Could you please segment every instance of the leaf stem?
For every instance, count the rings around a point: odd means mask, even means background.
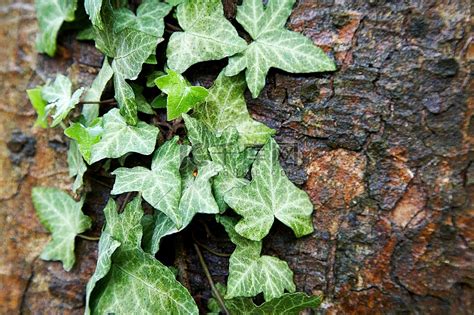
[[[101,238],[100,237],[88,236],[82,234],[78,234],[77,236],[83,239],[91,241],[97,241]]]
[[[227,315],[231,315],[230,314],[226,307],[222,297],[220,293],[215,286],[210,273],[198,245],[194,242],[194,247],[198,256],[200,263],[203,269],[209,283],[211,287],[211,289],[215,296],[220,306],[222,311]]]

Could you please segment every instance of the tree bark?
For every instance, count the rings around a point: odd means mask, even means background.
[[[472,85],[469,69],[474,56],[470,36],[470,1],[299,0],[288,23],[290,29],[303,33],[337,60],[338,69],[335,73],[294,75],[272,70],[267,78],[267,86],[258,99],[247,97],[249,108],[255,118],[276,129],[282,152],[281,160],[290,178],[308,192],[315,206],[314,221],[315,233],[297,240],[284,225],[277,224],[264,242],[264,252],[287,260],[294,271],[298,289],[311,294],[325,294],[322,313],[397,313],[470,314],[474,312],[473,213],[474,171],[471,148],[474,132]],[[65,272],[59,262],[43,262],[38,256],[49,237],[34,214],[30,194],[34,185],[70,188],[66,161],[67,141],[60,129],[33,129],[35,115],[24,91],[51,78],[58,72],[68,75],[78,87],[90,84],[102,63],[102,55],[89,43],[77,42],[72,33],[64,33],[59,39],[57,56],[53,59],[35,53],[34,44],[37,27],[32,1],[3,0],[0,5],[0,132],[0,238],[3,242],[0,252],[0,313],[83,313],[85,285],[95,268],[98,243],[78,238],[76,242],[76,265],[70,273]],[[181,241],[180,260],[196,301],[203,312],[211,291],[193,246],[193,239],[218,252],[231,253],[233,246],[223,239],[224,231],[205,216],[198,216]],[[93,235],[98,235],[104,220],[102,212],[112,182],[109,177],[94,181],[86,175],[91,190],[84,211],[94,219]],[[228,258],[201,248],[214,282],[225,283]],[[194,66],[188,77],[208,85],[225,63]],[[165,239],[162,251],[174,253],[174,238]],[[172,263],[174,259],[160,253],[163,262]],[[93,168],[88,175],[98,171]]]

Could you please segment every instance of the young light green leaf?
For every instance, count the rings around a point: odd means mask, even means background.
[[[246,145],[263,145],[275,131],[261,123],[253,120],[248,112],[244,96],[244,92],[246,88],[245,79],[242,75],[231,77],[226,77],[222,71],[209,91],[209,95],[204,103],[200,104],[195,108],[193,116],[206,124],[217,132],[222,132],[225,128],[234,127],[239,131],[240,137],[240,142]]]
[[[243,217],[236,227],[236,231],[241,235],[252,240],[258,241],[267,235],[273,223],[275,217],[283,223],[292,229],[297,237],[309,234],[313,231],[311,214],[313,211],[313,206],[310,201],[308,195],[303,191],[297,188],[286,176],[278,161],[278,146],[274,140],[270,139],[260,151],[252,167],[252,180],[250,184],[240,188],[236,188],[227,193],[225,197],[225,202],[239,214]]]
[[[277,315],[281,314],[290,315],[298,315],[307,308],[315,309],[319,307],[321,303],[321,296],[309,296],[301,292],[297,292],[295,293],[288,293],[284,294],[278,298],[273,299],[260,305],[255,305],[251,298],[247,298],[243,297],[239,298],[234,298],[229,300],[225,300],[225,305],[230,314],[249,315]]]
[[[91,296],[92,292],[96,286],[97,282],[102,279],[107,275],[110,270],[112,263],[112,255],[121,244],[117,241],[112,238],[108,233],[102,232],[99,242],[98,247],[99,252],[95,272],[89,280],[86,287],[86,299],[85,314],[88,315],[90,314],[90,306]]]
[[[40,53],[46,53],[52,57],[56,51],[56,41],[59,30],[64,21],[69,22],[75,20],[75,13],[77,5],[77,0],[36,0],[35,3],[38,22],[40,32],[39,32],[36,43],[37,49]]]
[[[167,94],[167,120],[169,121],[177,118],[181,116],[181,114],[186,113],[192,108],[206,99],[208,92],[204,87],[198,86],[193,86],[181,75],[172,70],[168,70],[167,74],[156,79],[155,83],[161,91]]]
[[[91,224],[91,219],[82,213],[83,200],[76,202],[66,193],[56,188],[34,187],[32,193],[32,198],[35,209],[40,221],[46,229],[52,233],[52,239],[43,250],[40,257],[45,260],[58,260],[62,261],[64,269],[68,272],[73,266],[75,261],[74,250],[74,242],[76,235],[81,233],[90,228]]]
[[[143,167],[125,168],[118,168],[112,173],[116,178],[113,189],[111,193],[116,194],[133,191],[137,191],[142,193],[144,199],[155,208],[165,213],[175,224],[179,229],[183,224],[183,219],[179,212],[178,208],[181,195],[181,177],[179,171],[181,163],[181,147],[178,143],[178,137],[175,137],[164,144],[155,152],[152,162],[151,170]],[[188,154],[190,147],[185,147]]]
[[[168,67],[181,74],[192,65],[199,62],[211,60],[218,60],[235,54],[244,50],[247,45],[245,41],[238,36],[237,32],[230,22],[223,16],[223,8],[221,0],[195,0],[184,2],[177,7],[177,15],[178,21],[184,32],[174,32],[170,38],[167,49]]]
[[[283,295],[286,289],[290,292],[294,292],[296,288],[293,279],[293,273],[289,268],[287,263],[275,257],[265,255],[261,256],[262,242],[249,240],[239,235],[235,230],[236,220],[229,217],[218,217],[217,220],[223,225],[231,240],[237,246],[230,258],[229,265],[229,274],[225,299],[231,299],[235,297],[252,297],[263,292],[266,302]]]
[[[100,139],[103,132],[102,123],[102,118],[97,118],[91,122],[90,126],[87,127],[82,124],[78,122],[72,123],[71,126],[64,130],[65,135],[72,139],[74,139],[80,153],[86,162],[90,164],[91,159],[92,147],[101,140]]]
[[[87,127],[99,116],[99,104],[94,103],[100,101],[103,92],[107,84],[113,76],[113,71],[111,67],[108,62],[107,58],[104,58],[103,65],[97,76],[94,80],[91,86],[85,93],[83,97],[83,104],[82,114],[85,118]],[[93,103],[86,103],[88,102],[95,102]]]
[[[48,114],[46,110],[47,102],[42,98],[41,93],[42,88],[40,87],[35,87],[37,88],[27,90],[27,93],[31,103],[36,112],[38,116],[36,120],[34,125],[35,127],[37,126],[42,128],[46,128],[48,127],[47,120],[47,116]]]
[[[265,83],[265,78],[271,66],[292,73],[306,73],[328,71],[332,71],[336,69],[333,61],[318,47],[314,45],[310,39],[301,34],[285,29],[284,26],[296,0],[269,0],[266,6],[259,0],[244,0],[242,5],[238,7],[237,20],[251,36],[254,41],[242,52],[230,58],[228,67],[226,69],[226,75],[233,76],[246,69],[246,80],[253,97],[257,98]]]
[[[49,83],[41,89],[41,94],[43,99],[47,101],[46,112],[53,112],[52,116],[53,120],[51,127],[57,126],[79,102],[84,89],[81,88],[72,94],[72,84],[70,80],[63,75],[59,74],[53,83]]]
[[[87,167],[85,163],[79,150],[78,144],[75,140],[71,140],[69,146],[67,159],[68,163],[69,171],[69,177],[76,177],[72,187],[72,191],[75,192],[83,185],[83,174],[87,171]]]
[[[97,27],[99,29],[103,29],[104,27],[101,16],[102,0],[85,0],[84,3],[84,7],[86,12],[89,16],[89,18],[93,26]]]
[[[144,212],[141,208],[141,200],[139,196],[126,206],[122,214],[117,214],[117,207],[114,201],[110,200],[104,211],[107,221],[104,233],[120,243],[111,257],[111,263],[109,258],[113,250],[109,244],[108,253],[104,254],[105,267],[98,276],[102,276],[103,285],[97,286],[93,293],[89,293],[90,299],[90,309],[85,311],[95,314],[135,314],[139,309],[141,313],[152,314],[198,314],[198,309],[192,298],[187,291],[174,277],[173,273],[152,256],[144,252],[140,247],[143,230],[140,223]]]
[[[103,116],[103,132],[101,140],[92,146],[91,153],[91,164],[105,158],[118,158],[129,152],[133,152],[145,155],[151,154],[154,149],[159,131],[159,129],[140,121],[136,126],[127,125],[125,120],[120,114],[117,108],[111,110]]]

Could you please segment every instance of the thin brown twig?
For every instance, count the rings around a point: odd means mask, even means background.
[[[194,242],[194,247],[198,256],[199,260],[204,272],[211,287],[211,289],[215,296],[220,306],[222,311],[227,315],[231,315],[230,314],[226,307],[222,297],[216,287],[213,281],[210,273],[198,245]]]
[[[170,29],[172,31],[182,32],[183,30],[178,26],[174,25],[170,23],[166,23],[166,27]]]

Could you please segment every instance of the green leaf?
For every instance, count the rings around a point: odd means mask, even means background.
[[[86,299],[85,314],[88,315],[91,313],[90,310],[91,295],[98,282],[106,276],[110,270],[112,263],[112,255],[121,244],[117,241],[112,238],[108,233],[102,232],[99,240],[98,249],[99,252],[98,257],[96,268],[94,273],[89,280],[86,287]]]
[[[46,112],[53,112],[52,116],[53,120],[51,127],[57,126],[79,102],[84,89],[81,88],[72,94],[72,84],[70,80],[63,75],[59,74],[53,83],[49,83],[41,89],[41,94],[43,99],[47,101]]]
[[[167,94],[167,120],[169,121],[177,118],[181,116],[181,114],[186,113],[192,108],[206,99],[208,92],[204,87],[197,86],[193,86],[181,75],[172,70],[168,70],[167,74],[156,79],[155,83],[161,91]]]
[[[77,0],[35,0],[36,11],[36,15],[38,19],[39,31],[36,43],[37,49],[40,53],[46,53],[52,57],[56,51],[56,41],[59,30],[64,21],[70,22],[74,20],[77,4]]]
[[[241,137],[240,141],[246,145],[263,145],[275,131],[261,123],[253,120],[248,112],[244,96],[244,92],[246,88],[245,80],[242,74],[234,77],[226,77],[222,72],[215,81],[213,86],[209,91],[209,95],[204,103],[196,107],[193,116],[206,124],[217,132],[221,132],[225,129],[231,127],[235,127],[238,131]]]
[[[138,111],[146,114],[153,115],[154,113],[153,109],[144,96],[143,93],[144,88],[141,86],[137,84],[131,84],[131,86],[135,95],[135,99],[137,104],[137,109]]]
[[[188,0],[166,0],[167,3],[173,6],[176,6]]]
[[[252,240],[258,241],[267,235],[273,223],[275,217],[283,223],[291,228],[297,237],[309,234],[313,231],[312,220],[313,205],[311,203],[307,194],[303,191],[297,188],[286,176],[278,161],[278,146],[274,140],[270,139],[268,143],[260,150],[252,167],[252,180],[250,184],[246,186],[234,189],[227,193],[225,197],[225,202],[239,214],[243,217],[236,227],[236,231],[241,235]]]
[[[239,142],[237,132],[233,133],[235,129],[225,130],[223,136],[227,136],[227,140],[225,144],[220,144],[216,146],[212,146],[208,148],[212,161],[213,161],[221,165],[224,169],[213,179],[213,192],[221,213],[227,209],[227,205],[224,200],[226,194],[233,189],[237,187],[241,187],[246,185],[250,182],[244,178],[247,174],[251,165],[255,159],[255,156],[257,152],[254,148],[244,148]]]
[[[34,127],[38,126],[42,128],[48,128],[47,119],[48,112],[47,114],[46,108],[47,102],[42,98],[41,93],[42,88],[40,87],[35,87],[37,88],[27,90],[27,93],[31,103],[33,107],[37,113],[38,116],[35,122]]]
[[[195,214],[199,213],[216,214],[220,212],[212,193],[211,182],[210,183],[211,178],[217,175],[222,169],[221,165],[208,161],[204,161],[198,168],[196,176],[187,182],[187,185],[184,189],[179,205],[179,213],[182,219],[183,225],[184,226],[188,225],[191,221]]]
[[[256,98],[265,85],[265,78],[271,66],[292,73],[306,73],[328,71],[334,71],[336,68],[334,63],[319,47],[315,46],[311,40],[303,35],[283,28],[296,0],[269,0],[266,6],[259,0],[244,0],[242,5],[238,7],[236,19],[250,35],[254,41],[244,51],[229,59],[229,64],[226,70],[226,75],[233,76],[246,69],[246,80],[253,97]]]
[[[293,273],[286,262],[274,257],[265,255],[261,256],[262,242],[249,240],[239,235],[235,230],[236,220],[228,217],[218,217],[217,219],[225,228],[232,242],[236,245],[236,249],[232,254],[229,261],[229,274],[225,299],[231,299],[235,297],[252,297],[263,292],[266,302],[283,295],[285,290],[290,292],[294,292],[296,288],[293,279]]]
[[[101,16],[102,0],[85,0],[84,3],[84,7],[86,12],[89,16],[90,22],[91,20],[92,25],[100,29],[103,29],[104,27]]]
[[[193,64],[204,61],[213,60],[218,60],[235,54],[244,50],[247,45],[245,41],[238,36],[237,32],[230,22],[223,16],[223,8],[221,0],[195,0],[184,2],[177,7],[177,17],[180,25],[184,32],[174,32],[170,38],[167,49],[168,67],[181,74]]]
[[[97,118],[93,121],[92,121],[89,127],[87,127],[82,124],[78,122],[70,124],[72,125],[64,130],[65,135],[72,139],[77,141],[78,150],[86,162],[90,164],[93,145],[97,144],[100,140],[103,131],[101,118]]]
[[[282,314],[289,315],[298,315],[307,308],[315,309],[319,307],[321,303],[321,296],[309,296],[301,292],[296,293],[287,293],[278,298],[273,299],[258,306],[254,304],[251,298],[234,298],[229,300],[225,300],[225,304],[230,314],[249,315],[278,315]]]
[[[181,195],[181,177],[179,171],[182,159],[181,152],[183,149],[189,153],[189,147],[183,147],[178,144],[178,137],[175,137],[158,148],[153,157],[151,170],[143,167],[125,168],[118,168],[112,174],[117,176],[111,194],[120,194],[125,192],[136,191],[141,192],[144,198],[150,205],[166,214],[175,224],[179,229],[183,224],[183,220],[178,208]]]
[[[86,103],[89,102],[96,102],[100,101],[103,92],[107,84],[113,76],[113,71],[111,67],[108,62],[107,58],[104,58],[104,61],[102,67],[97,76],[94,80],[91,86],[85,93],[83,97],[83,104],[82,114],[86,120],[86,125],[90,125],[99,115],[99,104]]]
[[[144,228],[145,231],[144,236],[142,243],[144,250],[150,254],[155,255],[159,250],[160,242],[163,237],[173,234],[179,231],[176,227],[175,223],[166,215],[162,212],[156,210],[156,212],[153,216],[149,216],[148,221],[148,231]],[[142,225],[144,224],[144,220],[142,220]]]
[[[187,131],[188,131],[187,136],[192,145],[193,158],[196,163],[199,164],[206,160],[212,160],[209,152],[209,148],[214,147],[223,147],[238,140],[238,133],[234,128],[230,128],[219,134],[210,129],[208,126],[196,119],[186,114],[182,114],[183,117]]]
[[[138,122],[137,113],[137,105],[135,100],[135,96],[132,89],[126,80],[135,80],[142,69],[142,66],[155,51],[156,46],[163,40],[164,25],[163,18],[168,14],[171,9],[169,5],[156,0],[146,0],[138,7],[136,16],[132,11],[125,8],[113,10],[110,4],[104,5],[102,9],[102,14],[104,26],[104,30],[96,29],[96,47],[108,56],[113,58],[112,67],[115,75],[114,80],[115,96],[121,109],[121,113],[129,124],[134,125]]]
[[[103,132],[101,140],[92,146],[91,153],[91,164],[105,158],[118,158],[129,152],[133,152],[145,155],[151,154],[154,149],[159,131],[159,129],[140,121],[136,126],[129,126],[120,114],[118,109],[114,108],[103,116]]]
[[[76,177],[72,187],[72,191],[75,192],[83,185],[83,174],[87,171],[87,167],[85,163],[79,150],[78,144],[75,140],[71,140],[69,146],[68,154],[67,158],[69,170],[69,177]]]
[[[81,211],[84,199],[76,203],[67,193],[55,188],[35,187],[32,191],[32,198],[35,209],[40,221],[47,230],[52,233],[52,239],[47,245],[42,252],[40,258],[46,260],[58,260],[62,261],[64,269],[67,271],[71,270],[75,262],[74,249],[74,242],[76,235],[81,233],[90,228],[91,224],[91,219],[83,214]]]
[[[94,314],[133,314],[137,312],[148,314],[198,314],[197,306],[188,292],[175,278],[171,270],[162,264],[152,256],[144,252],[140,247],[143,232],[140,222],[144,213],[141,207],[141,198],[138,196],[125,207],[124,212],[118,215],[116,203],[111,199],[104,210],[107,222],[103,235],[109,235],[121,245],[117,249],[112,248],[117,245],[109,241],[109,246],[104,248],[104,263],[98,266],[105,267],[95,271],[100,274],[92,279],[96,280],[101,279],[94,292],[89,293],[90,299],[90,312]]]

